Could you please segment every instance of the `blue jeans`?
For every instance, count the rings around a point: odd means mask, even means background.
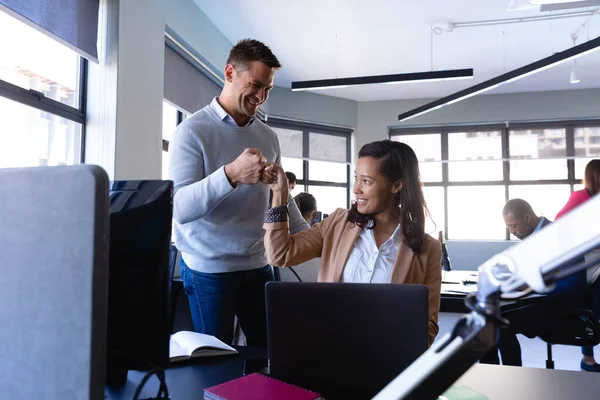
[[[195,331],[201,333],[212,335],[228,344],[233,343],[234,316],[237,316],[249,346],[267,347],[265,295],[265,284],[273,279],[273,271],[271,266],[250,270],[225,273],[205,273],[193,270],[186,266],[182,258],[180,266],[184,288],[189,300],[190,309]]]

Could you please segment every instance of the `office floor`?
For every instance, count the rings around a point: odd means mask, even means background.
[[[521,345],[522,353],[523,366],[528,367],[545,368],[546,353],[546,343],[538,338],[530,339],[522,335],[517,335]],[[552,346],[553,358],[555,362],[555,369],[580,371],[581,351],[579,347],[556,345]],[[436,339],[440,338],[454,327],[456,321],[461,314],[449,313],[440,313],[439,323],[440,331]],[[595,347],[596,361],[600,360],[600,345]]]

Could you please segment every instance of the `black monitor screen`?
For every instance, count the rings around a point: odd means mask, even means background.
[[[125,383],[127,370],[147,370],[155,366],[168,367],[170,326],[169,321],[171,272],[169,264],[169,255],[172,220],[172,199],[173,185],[172,181],[115,181],[110,184],[109,298],[108,321],[107,384],[119,386]]]

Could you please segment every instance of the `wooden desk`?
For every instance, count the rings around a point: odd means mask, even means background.
[[[600,374],[574,371],[548,370],[542,369],[476,364],[461,377],[454,385],[464,385],[492,400],[531,400],[540,399],[549,400],[582,399],[595,399],[600,397]],[[265,349],[250,349],[240,348],[240,355],[208,359],[197,359],[194,363],[171,368],[166,371],[167,384],[171,398],[175,400],[195,400],[203,398],[203,389],[242,376],[245,359],[265,357]],[[126,386],[120,390],[109,389],[105,391],[107,400],[128,400],[132,398],[138,384],[145,374],[141,372],[130,372]],[[156,395],[158,388],[158,381],[153,377],[146,385],[140,398],[148,398]]]

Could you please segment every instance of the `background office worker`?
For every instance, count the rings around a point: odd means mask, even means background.
[[[571,193],[570,197],[566,204],[556,216],[556,220],[563,216],[573,209],[584,203],[594,196],[600,193],[600,159],[593,159],[586,165],[583,183],[585,188]],[[590,372],[600,372],[600,365],[595,360],[593,347],[582,347],[582,360],[580,364],[580,369]],[[597,284],[594,295],[594,304],[592,304],[592,310],[597,316],[600,312],[600,285]],[[588,255],[588,257],[600,257],[600,249],[597,249]],[[598,279],[595,273],[591,280]]]
[[[268,205],[269,189],[260,182],[266,162],[280,164],[280,148],[276,133],[255,117],[259,106],[266,101],[273,84],[275,71],[281,67],[279,61],[267,46],[257,40],[241,40],[232,48],[224,70],[225,83],[220,96],[180,124],[170,145],[170,161],[169,174],[174,183],[174,235],[176,244],[182,255],[181,274],[188,297],[195,330],[216,336],[227,343],[232,343],[234,319],[236,314],[249,345],[266,346],[266,328],[264,298],[264,284],[273,279],[272,267],[268,266],[263,243],[262,216]],[[291,203],[290,207],[294,229],[300,229],[307,226],[295,205]]]
[[[313,224],[317,216],[317,203],[315,197],[309,193],[305,192],[301,192],[293,198],[300,212],[306,221],[309,226]],[[292,189],[290,185],[290,189],[290,193]],[[289,175],[288,178],[289,181]]]
[[[426,207],[421,185],[417,157],[407,144],[385,140],[367,144],[361,148],[355,170],[354,202],[350,210],[339,208],[320,224],[315,224],[311,228],[291,236],[288,230],[288,188],[286,176],[280,167],[270,165],[265,169],[266,181],[277,181],[270,184],[273,194],[272,208],[265,213],[265,245],[269,261],[273,266],[285,267],[302,263],[319,256],[321,261],[318,277],[319,282],[407,283],[428,285],[429,291],[429,343],[431,344],[439,329],[437,324],[440,302],[441,278],[441,244],[424,232]]]
[[[531,338],[537,336],[539,332],[552,331],[556,325],[556,308],[563,305],[577,302],[585,289],[585,270],[559,281],[553,291],[548,294],[553,297],[540,302],[517,308],[501,314],[510,322],[509,327],[500,329],[498,345],[502,359],[503,365],[522,366],[522,359],[521,348],[516,335],[521,333]],[[548,218],[537,216],[532,207],[526,200],[516,198],[508,201],[502,211],[505,224],[511,234],[519,239],[523,240],[552,223]],[[499,364],[498,352],[495,347],[486,356],[481,359],[482,363]]]
[[[295,174],[292,172],[285,172],[287,179],[288,179],[289,189],[290,192],[293,191],[297,183],[297,179]]]

